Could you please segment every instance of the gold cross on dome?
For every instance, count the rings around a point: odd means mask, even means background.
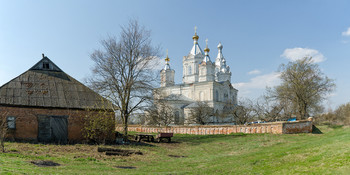
[[[169,62],[170,60],[168,57],[168,48],[166,51],[166,55],[167,55],[165,59],[165,61]]]
[[[208,39],[204,40],[206,41],[206,47],[208,47]]]
[[[194,27],[195,33],[197,32],[197,26]]]

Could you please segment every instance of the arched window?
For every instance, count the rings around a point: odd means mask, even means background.
[[[200,101],[204,101],[204,92],[201,91],[199,94],[199,99]]]
[[[219,93],[217,89],[215,92],[215,101],[219,101]]]
[[[175,119],[175,124],[179,124],[180,120],[179,111],[176,111],[175,114],[175,118],[174,121]]]
[[[192,70],[191,66],[188,66],[188,70],[187,68],[188,72],[188,75],[191,75],[192,74]]]

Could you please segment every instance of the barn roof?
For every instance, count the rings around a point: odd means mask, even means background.
[[[48,58],[43,55],[43,57],[40,61],[27,71],[0,87],[0,105],[22,106],[39,107],[61,108],[78,109],[112,109],[110,102],[78,81],[64,72]]]

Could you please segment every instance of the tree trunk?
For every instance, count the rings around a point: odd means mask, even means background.
[[[123,139],[126,143],[128,140],[128,119],[129,115],[125,113],[123,114],[124,116],[124,120],[123,122],[124,126]]]
[[[2,152],[4,153],[5,152],[4,139],[5,138],[1,138],[1,144]]]

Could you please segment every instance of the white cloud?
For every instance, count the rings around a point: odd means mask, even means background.
[[[261,73],[261,71],[256,69],[254,70],[253,70],[249,72],[248,71],[248,75],[256,75]]]
[[[342,32],[342,35],[345,36],[350,36],[350,26],[346,31]]]
[[[279,80],[280,73],[274,72],[273,72],[269,74],[260,75],[253,78],[251,78],[249,82],[241,82],[232,84],[233,86],[234,87],[239,90],[239,95],[245,97],[256,98],[259,96],[264,95],[261,93],[263,93],[266,87],[272,87],[278,85],[280,82],[280,78]]]
[[[281,56],[292,61],[297,61],[295,60],[301,59],[305,57],[312,57],[312,60],[316,63],[325,61],[326,59],[323,54],[318,51],[318,50],[306,48],[288,48],[287,50],[286,48]]]

